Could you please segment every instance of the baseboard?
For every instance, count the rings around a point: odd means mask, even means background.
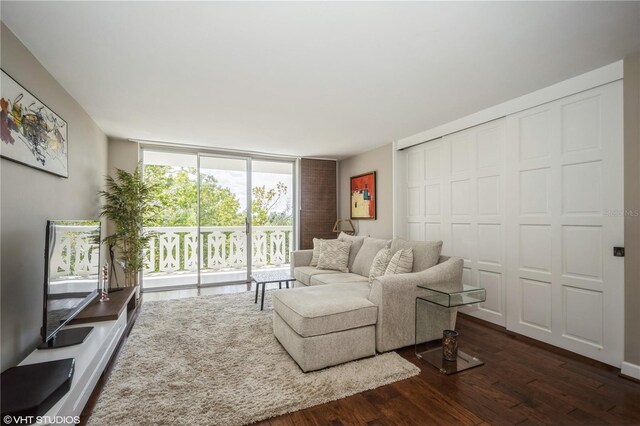
[[[630,378],[637,380],[635,381],[640,381],[640,365],[633,364],[628,362],[623,362],[621,366],[621,375]]]

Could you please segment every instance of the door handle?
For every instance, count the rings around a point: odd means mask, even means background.
[[[246,217],[245,220],[245,232],[246,234],[250,234],[250,224],[248,219]]]

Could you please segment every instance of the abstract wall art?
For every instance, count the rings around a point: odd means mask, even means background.
[[[376,220],[376,204],[377,200],[376,193],[376,172],[372,171],[356,176],[351,177],[351,219]]]
[[[7,159],[63,177],[68,177],[68,131],[66,122],[2,70],[0,85],[0,156]]]

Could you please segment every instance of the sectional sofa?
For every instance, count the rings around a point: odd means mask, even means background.
[[[410,345],[416,341],[423,342],[441,338],[443,329],[454,329],[457,310],[440,310],[435,307],[418,320],[428,324],[423,335],[415,337],[415,299],[423,290],[417,288],[419,284],[450,291],[462,289],[463,260],[440,255],[442,242],[405,241],[401,239],[386,240],[340,234],[340,239],[351,241],[348,266],[349,272],[320,269],[310,265],[314,250],[293,251],[291,258],[292,275],[296,278],[293,289],[276,290],[273,294],[274,315],[273,320],[273,333],[304,372],[316,370]],[[369,282],[369,274],[375,256],[383,247],[390,247],[392,254],[402,249],[412,248],[414,257],[412,273],[380,276]]]

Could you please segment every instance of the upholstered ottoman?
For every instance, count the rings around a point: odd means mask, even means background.
[[[370,291],[369,282],[357,282],[346,284],[332,284],[273,291],[273,305],[274,309],[273,324],[274,335],[304,372],[316,370],[361,358],[375,355],[375,325],[377,318],[377,307],[367,299]]]

